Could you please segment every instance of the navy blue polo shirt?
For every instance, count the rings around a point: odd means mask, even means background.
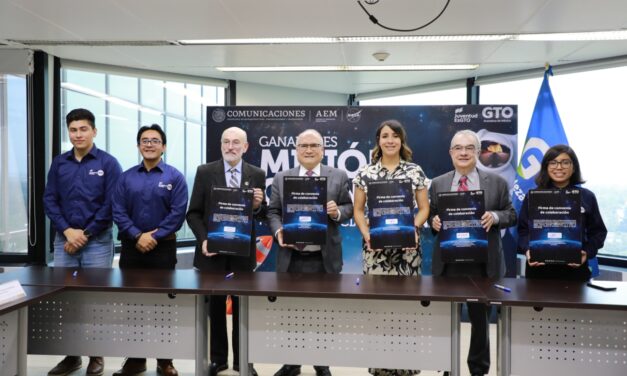
[[[113,200],[113,218],[119,230],[119,239],[135,239],[139,234],[158,229],[152,236],[157,240],[167,237],[180,229],[185,219],[188,197],[187,185],[184,176],[175,168],[165,163],[161,160],[159,164],[149,171],[144,166],[143,162],[125,171],[120,178],[117,184]]]
[[[75,158],[73,149],[54,158],[48,173],[48,178],[43,199],[45,213],[50,218],[55,229],[61,233],[69,228],[88,230],[95,236],[112,226],[111,197],[118,179],[122,172],[121,166],[114,157],[93,145],[90,151],[79,161]]]

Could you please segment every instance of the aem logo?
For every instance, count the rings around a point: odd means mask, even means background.
[[[483,108],[482,113],[483,118],[488,119],[497,118],[495,119],[501,118],[510,119],[514,114],[513,108],[509,107],[491,106]]]

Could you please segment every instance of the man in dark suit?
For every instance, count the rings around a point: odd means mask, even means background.
[[[187,221],[197,240],[193,266],[202,271],[227,272],[252,271],[256,265],[256,240],[254,222],[251,236],[250,257],[230,256],[213,253],[207,247],[208,219],[210,215],[211,190],[213,186],[254,188],[253,209],[254,220],[264,220],[268,206],[265,200],[265,175],[264,171],[243,161],[242,156],[248,150],[247,133],[240,128],[232,127],[225,130],[221,137],[222,159],[198,167],[187,214]],[[212,296],[210,298],[210,357],[209,376],[214,376],[219,372],[228,369],[228,340],[226,326],[226,296]],[[239,299],[232,295],[232,310],[233,314],[232,331],[233,369],[239,372]],[[256,372],[251,364],[249,372],[256,376]]]
[[[340,223],[351,218],[353,214],[353,205],[350,197],[348,177],[344,171],[321,164],[324,153],[324,146],[323,139],[319,132],[309,129],[301,133],[296,139],[297,157],[300,166],[279,173],[274,176],[268,212],[268,218],[271,229],[279,244],[277,259],[277,272],[310,273],[340,273],[342,266],[342,254],[341,237],[339,233]],[[327,176],[327,229],[325,246],[309,245],[303,248],[299,248],[292,244],[284,244],[283,239],[282,226],[283,176]],[[273,376],[295,376],[301,373],[301,365],[285,365]],[[332,376],[328,366],[314,366],[317,376]]]
[[[476,168],[477,158],[481,149],[479,140],[475,132],[468,130],[463,130],[456,133],[452,139],[449,152],[455,169],[433,179],[430,189],[430,215],[429,222],[435,233],[441,230],[437,194],[441,192],[479,190],[485,191],[485,212],[481,218],[481,224],[488,233],[488,252],[487,263],[443,263],[437,235],[434,244],[432,271],[434,276],[462,277],[467,276],[481,276],[495,278],[502,277],[505,273],[505,265],[500,230],[514,225],[516,221],[516,213],[512,205],[507,183],[504,179],[494,174],[481,171]],[[482,303],[467,303],[468,312],[471,323],[471,339],[467,361],[470,372],[473,376],[487,374],[490,366],[489,333],[489,307]]]

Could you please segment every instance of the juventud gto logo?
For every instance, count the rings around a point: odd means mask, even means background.
[[[464,107],[460,107],[455,109],[454,114],[454,123],[467,123],[471,122],[472,119],[476,119],[480,116],[479,115],[478,113],[464,113]]]

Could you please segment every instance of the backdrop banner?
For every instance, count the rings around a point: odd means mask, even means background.
[[[316,106],[262,107],[244,106],[207,108],[207,161],[221,159],[220,140],[222,132],[229,127],[240,127],[248,133],[249,150],[243,155],[246,161],[266,171],[266,195],[269,196],[274,174],[298,165],[295,148],[296,136],[305,129],[313,128],[320,132],[324,139],[324,164],[344,170],[351,180],[360,168],[370,162],[370,153],[376,142],[375,135],[377,127],[385,120],[394,119],[403,123],[408,135],[408,144],[413,152],[413,162],[419,164],[430,179],[453,169],[449,153],[450,141],[455,132],[464,129],[471,129],[477,132],[481,141],[481,149],[478,168],[496,173],[507,180],[511,191],[516,173],[517,151],[517,105],[464,105],[460,106],[382,106],[360,107]],[[342,225],[344,273],[361,273],[361,250],[362,238],[353,220]],[[257,258],[259,271],[275,271],[276,245],[265,223],[257,223]],[[426,275],[431,274],[431,255],[433,240],[430,229],[426,228],[422,231],[423,262],[421,271]],[[515,251],[513,243],[507,251],[508,273],[515,265]]]

